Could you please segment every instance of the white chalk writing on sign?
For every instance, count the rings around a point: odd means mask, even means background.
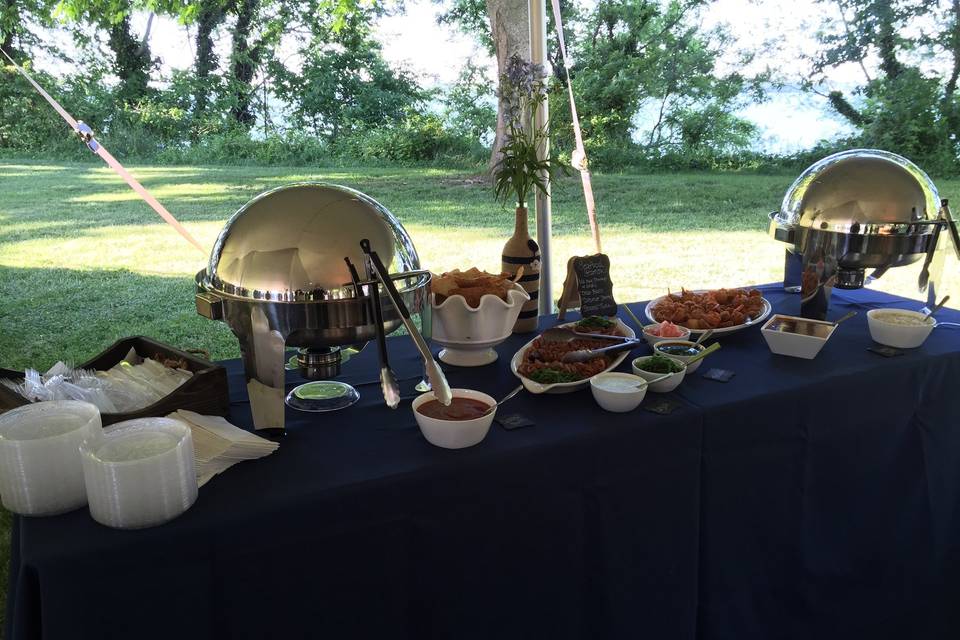
[[[614,299],[612,289],[613,285],[610,276],[610,261],[608,256],[604,254],[598,254],[591,256],[574,258],[574,267],[577,277],[578,290],[581,298],[580,311],[582,316],[615,316],[617,311],[617,304]]]

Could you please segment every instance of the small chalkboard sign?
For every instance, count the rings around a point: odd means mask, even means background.
[[[605,254],[599,253],[591,256],[572,257],[568,262],[567,276],[564,283],[564,288],[558,305],[560,313],[558,318],[563,320],[566,309],[579,306],[582,316],[615,316],[617,312],[617,305],[612,292],[613,285],[610,275],[610,258]]]

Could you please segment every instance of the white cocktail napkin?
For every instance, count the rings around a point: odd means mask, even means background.
[[[263,438],[233,425],[220,416],[207,416],[185,410],[179,410],[168,415],[169,418],[177,419],[186,423],[192,431],[198,484],[202,486],[216,475],[241,461],[262,458],[274,452],[279,447],[278,443]]]

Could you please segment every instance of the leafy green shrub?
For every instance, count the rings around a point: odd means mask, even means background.
[[[85,151],[60,118],[19,74],[12,66],[0,65],[0,149],[15,153],[20,152],[61,157],[79,157]],[[35,69],[27,68],[37,81],[51,90],[55,95],[64,93],[58,90],[61,85],[51,76]],[[75,97],[68,94],[60,98],[68,110],[76,105]]]
[[[179,148],[166,149],[157,156],[157,160],[163,163],[178,164],[246,164],[269,165],[329,165],[331,153],[328,145],[315,137],[294,133],[271,135],[262,139],[253,139],[245,129],[238,127],[224,131],[201,136],[195,143]]]
[[[493,141],[494,129],[497,119],[496,99],[493,84],[486,76],[486,70],[474,64],[473,60],[467,60],[457,80],[443,98],[444,118],[448,128],[460,135],[476,140],[488,145]]]
[[[362,159],[376,159],[402,163],[412,163],[441,160],[445,158],[461,159],[476,156],[478,151],[483,150],[479,143],[464,136],[455,134],[447,129],[440,118],[433,114],[408,113],[406,117],[401,123],[383,127],[371,128],[339,139],[335,145],[335,150],[341,155]]]

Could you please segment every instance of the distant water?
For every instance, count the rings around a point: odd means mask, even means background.
[[[806,93],[794,88],[785,88],[772,93],[767,102],[749,105],[738,111],[738,115],[756,124],[760,128],[753,149],[770,153],[785,154],[809,148],[821,140],[855,134],[855,129],[833,111],[824,98]]]
[[[741,117],[755,124],[759,130],[752,146],[754,151],[776,154],[788,154],[810,148],[820,141],[854,133],[854,129],[833,112],[824,99],[795,88],[771,89],[766,102],[746,105],[735,112]],[[637,126],[636,139],[641,142],[648,139],[650,129],[655,123],[659,105],[651,103],[643,106],[635,121]]]

